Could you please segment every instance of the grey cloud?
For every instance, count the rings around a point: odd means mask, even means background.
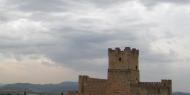
[[[65,9],[63,8],[67,5],[66,3],[68,2],[64,2],[61,0],[26,0],[28,1],[24,0],[25,1],[21,0],[13,0],[11,1],[7,1],[7,5],[14,6],[14,7],[27,12],[30,11],[34,11],[32,12],[39,11],[47,11],[45,12],[58,11]]]
[[[95,5],[99,7],[105,7],[118,4],[124,2],[128,2],[133,0],[84,0],[81,2],[86,3],[87,3],[87,2],[91,4]]]
[[[50,12],[54,12],[65,11],[75,9],[79,7],[90,6],[88,5],[93,6],[97,6],[101,7],[108,6],[122,2],[126,2],[126,1],[126,0],[84,0],[79,1],[75,0],[68,0],[70,1],[66,0],[29,0],[25,1],[21,0],[14,0],[10,1],[7,1],[8,6],[9,5],[12,5],[13,7],[18,8],[18,9],[26,12],[31,11],[35,12],[36,11]],[[127,1],[130,1],[132,0],[127,0]]]
[[[0,17],[0,21],[1,25],[3,22],[6,22],[10,19],[4,15],[1,15]]]
[[[163,3],[167,3],[178,4],[189,4],[190,2],[189,0],[138,0],[147,6],[152,6]]]
[[[159,71],[155,71],[158,75],[164,72],[170,72],[166,69],[174,62],[178,62],[182,60],[177,58],[179,56],[177,52],[169,48],[169,53],[165,54],[154,52],[151,48],[151,43],[154,43],[154,41],[166,38],[172,38],[179,35],[173,35],[176,33],[170,33],[168,32],[161,37],[156,37],[160,33],[150,29],[157,27],[155,23],[144,21],[143,17],[139,16],[141,14],[131,14],[137,12],[138,9],[134,9],[129,11],[122,11],[122,13],[118,14],[116,13],[120,10],[111,7],[113,3],[116,5],[120,2],[127,2],[122,0],[117,1],[109,0],[86,0],[84,1],[64,0],[9,0],[8,3],[17,8],[10,10],[24,14],[31,13],[30,15],[24,16],[16,16],[16,19],[24,18],[35,22],[39,21],[46,26],[43,26],[48,29],[44,31],[38,31],[35,33],[39,35],[34,35],[33,28],[24,31],[20,34],[26,33],[28,40],[24,40],[19,37],[9,37],[9,35],[0,35],[0,53],[10,53],[15,56],[22,55],[32,55],[30,54],[42,55],[52,60],[58,64],[63,65],[69,68],[75,69],[77,71],[84,72],[82,71],[96,72],[102,74],[106,74],[107,64],[107,48],[112,48],[119,47],[124,48],[125,46],[134,47],[140,49],[140,63],[145,64],[142,69],[148,69],[142,74],[148,73],[145,79],[151,80],[156,78],[148,78],[154,75],[149,72],[153,70],[146,67],[152,66]],[[182,2],[187,3],[188,1],[184,0],[166,1],[160,0],[156,1],[146,0],[140,0],[142,2],[153,5],[162,2],[178,2],[182,4]],[[97,9],[101,11],[89,16],[89,12],[90,13]],[[161,69],[157,69],[157,66],[163,66],[164,65],[165,67]],[[106,10],[100,6],[104,6],[108,7]],[[6,15],[1,18],[6,20]],[[107,14],[105,17],[101,13]],[[157,31],[164,32],[158,29]],[[13,19],[7,18],[11,21]],[[26,32],[32,32],[28,34]],[[153,64],[156,64],[155,68]],[[127,14],[123,13],[127,12]]]
[[[82,22],[77,22],[79,26],[75,25],[72,26],[72,24],[68,26],[56,26],[47,32],[45,33],[49,35],[50,35],[55,38],[56,38],[56,40],[51,42],[46,41],[38,42],[29,42],[31,43],[25,42],[21,43],[19,40],[14,43],[14,39],[6,39],[12,43],[2,43],[6,41],[0,40],[2,41],[1,48],[3,50],[10,51],[16,54],[43,54],[56,62],[81,71],[84,70],[93,70],[92,68],[95,63],[89,63],[88,68],[84,69],[84,68],[86,64],[84,64],[86,60],[90,60],[102,58],[106,60],[107,60],[107,48],[112,47],[118,47],[118,46],[123,48],[126,46],[136,47],[140,47],[145,50],[143,54],[145,54],[145,59],[150,58],[146,60],[149,60],[154,59],[152,61],[158,60],[156,61],[160,63],[160,58],[156,58],[159,57],[154,54],[147,55],[150,51],[146,48],[149,47],[149,41],[144,39],[142,35],[140,39],[138,35],[137,36],[139,30],[144,31],[143,28],[147,29],[146,28],[146,26],[132,25],[137,28],[132,28],[130,24],[130,28],[129,30],[127,25],[126,28],[122,29],[117,29],[117,26],[113,27],[106,31],[100,27],[101,25],[94,24],[90,21],[91,22],[86,23],[86,21]],[[87,23],[89,26],[93,28],[91,29],[87,28],[79,25]],[[104,69],[106,65],[105,64],[102,68],[103,71]],[[112,33],[105,33],[107,32],[114,32]],[[133,22],[133,19],[129,21]],[[163,61],[164,57],[161,61]]]

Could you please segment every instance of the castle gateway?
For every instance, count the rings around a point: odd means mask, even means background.
[[[79,87],[78,91],[70,91],[66,94],[71,95],[172,95],[172,81],[170,80],[161,80],[161,82],[140,82],[139,65],[138,59],[139,55],[139,50],[138,50],[134,48],[132,49],[128,47],[127,46],[124,50],[120,50],[120,48],[115,48],[115,50],[114,50],[110,48],[108,49],[109,63],[108,73],[108,77],[107,79],[103,79],[91,78],[87,76],[83,75],[80,75],[79,78]]]

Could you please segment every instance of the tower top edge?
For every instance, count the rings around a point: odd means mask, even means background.
[[[118,47],[114,48],[116,49],[108,48],[108,52],[110,53],[115,52],[123,52],[134,53],[139,54],[139,50],[135,48],[127,47],[123,48],[125,49],[121,49]]]

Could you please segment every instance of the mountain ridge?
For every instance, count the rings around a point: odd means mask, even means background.
[[[59,93],[66,92],[70,90],[77,90],[78,88],[78,84],[77,82],[69,81],[65,81],[67,82],[63,82],[54,84],[41,84],[25,83],[18,83],[8,84],[4,84],[0,85],[0,89],[17,90],[30,90],[35,92],[39,92],[54,93]],[[190,95],[190,93],[182,92],[173,92],[173,95]]]
[[[78,89],[78,85],[77,82],[76,82],[66,81],[68,82],[64,82],[56,84],[40,84],[24,83],[20,83],[6,84],[1,86],[0,89],[16,90],[30,90],[36,92],[43,92],[54,93],[58,93],[65,92],[69,90],[76,90]]]

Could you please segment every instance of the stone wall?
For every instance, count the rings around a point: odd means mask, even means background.
[[[172,85],[171,82],[172,84],[171,80],[163,80],[160,82],[140,82],[139,85],[141,95],[172,95],[172,88],[171,90]]]
[[[81,95],[106,95],[104,94],[105,92],[107,80],[105,79],[99,79],[91,78],[87,76],[80,76],[79,80],[80,84],[79,83],[80,87],[79,85],[80,92],[79,90],[80,94]]]

